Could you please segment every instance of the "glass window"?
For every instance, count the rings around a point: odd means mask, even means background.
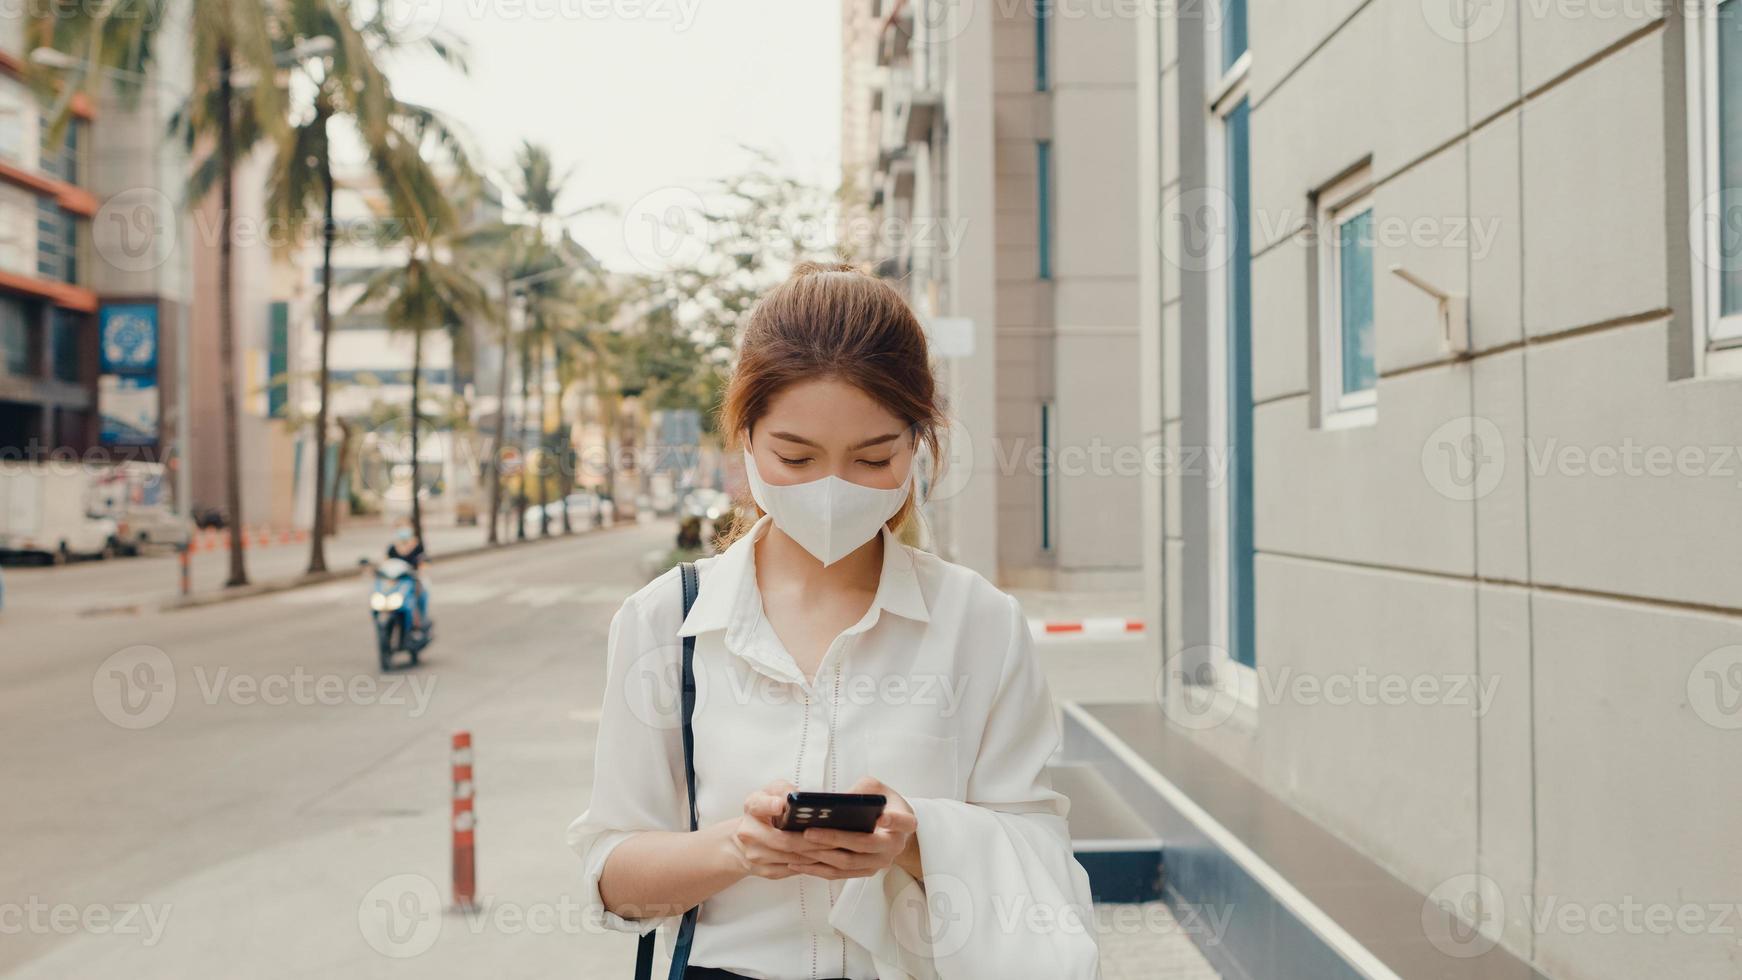
[[[1255,666],[1255,587],[1251,354],[1252,315],[1251,270],[1250,105],[1244,98],[1226,115],[1225,136],[1228,193],[1232,205],[1228,229],[1232,238],[1226,282],[1228,315],[1227,320],[1229,480],[1229,655],[1237,664]]]
[[[53,312],[51,350],[53,374],[57,380],[76,383],[81,380],[82,352],[82,336],[84,331],[85,315],[74,311],[56,308]]]
[[[32,311],[25,305],[15,300],[0,298],[0,365],[9,375],[28,376],[35,374],[31,367],[31,335]]]
[[[1037,145],[1037,218],[1038,240],[1038,278],[1052,279],[1051,246],[1052,242],[1051,209],[1051,141],[1040,141]]]
[[[1338,228],[1337,252],[1340,344],[1341,350],[1341,391],[1343,395],[1371,391],[1377,385],[1374,350],[1373,213],[1370,207],[1341,222]]]
[[[1247,27],[1247,0],[1223,0],[1222,9],[1223,22],[1220,28],[1223,51],[1223,71],[1230,70],[1248,48]]]
[[[1035,0],[1035,91],[1046,91],[1049,87],[1049,32],[1053,0]]]
[[[1742,0],[1724,0],[1718,7],[1716,20],[1718,72],[1718,161],[1721,215],[1719,253],[1722,272],[1720,309],[1722,317],[1742,314]]]

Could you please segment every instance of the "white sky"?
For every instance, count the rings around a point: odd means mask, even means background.
[[[791,175],[832,189],[840,176],[840,0],[391,0],[412,31],[434,19],[469,43],[470,76],[424,61],[399,65],[392,72],[400,97],[436,108],[464,125],[487,166],[504,173],[523,138],[547,145],[560,168],[574,171],[562,204],[568,209],[605,201],[632,217],[654,203],[706,192],[709,182],[743,169],[742,143],[771,151]],[[578,240],[612,268],[639,268],[620,217],[592,214],[574,225]]]

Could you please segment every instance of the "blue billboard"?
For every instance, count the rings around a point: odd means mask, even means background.
[[[102,307],[99,317],[101,372],[105,374],[146,375],[156,376],[158,348],[158,308],[151,304],[120,304]]]

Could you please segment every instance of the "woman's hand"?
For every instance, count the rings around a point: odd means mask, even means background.
[[[803,860],[790,865],[792,872],[832,879],[867,877],[897,864],[917,879],[922,879],[916,817],[909,803],[901,795],[874,778],[867,776],[857,781],[847,792],[881,794],[888,800],[874,830],[867,833],[817,828],[806,829],[801,836],[808,847]]]
[[[744,875],[772,879],[783,879],[799,873],[793,869],[794,863],[808,861],[808,855],[817,849],[817,845],[806,843],[800,834],[776,829],[773,824],[786,810],[786,793],[797,788],[787,781],[775,780],[759,791],[753,792],[745,799],[743,814],[731,829],[727,839],[728,858]]]

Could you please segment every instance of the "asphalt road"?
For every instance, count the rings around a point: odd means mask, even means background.
[[[627,974],[632,943],[594,934],[572,909],[573,858],[561,841],[565,824],[585,806],[608,620],[623,597],[644,581],[643,557],[670,544],[674,525],[659,521],[441,563],[433,569],[436,640],[419,668],[382,676],[376,667],[362,579],[176,612],[75,617],[68,602],[33,611],[19,597],[103,590],[116,568],[21,572],[0,626],[0,850],[0,973],[19,976],[522,976]],[[468,917],[440,913],[449,899],[450,735],[465,728],[475,741],[479,891],[485,912]]]
[[[419,668],[383,675],[377,670],[363,578],[173,612],[154,612],[166,559],[8,571],[7,609],[0,617],[0,975],[8,978],[615,977],[631,975],[634,942],[583,920],[575,895],[578,862],[563,842],[565,825],[587,805],[609,618],[673,541],[675,526],[662,520],[441,561],[431,570],[437,637]],[[1135,928],[1102,932],[1103,976],[1211,980],[1215,976],[1163,905],[1141,906]],[[474,737],[479,908],[465,915],[450,907],[451,734],[462,729]],[[1128,642],[1040,648],[1058,696],[1099,696],[1130,688],[1143,649]],[[80,615],[113,596],[137,596],[136,612]],[[279,561],[291,573],[300,560],[287,552]]]

